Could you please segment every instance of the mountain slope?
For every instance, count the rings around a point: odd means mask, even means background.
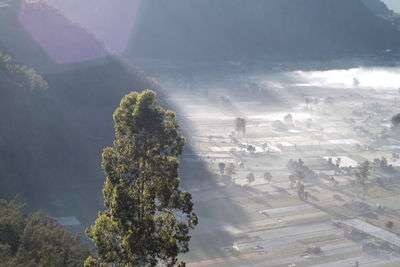
[[[383,0],[388,7],[394,11],[398,13],[400,13],[400,2],[397,0]]]
[[[20,193],[32,208],[48,208],[48,204],[61,199],[65,208],[57,208],[56,212],[63,212],[67,210],[80,218],[87,218],[88,214],[95,215],[98,208],[97,203],[103,181],[103,173],[100,166],[100,156],[103,148],[113,140],[113,127],[112,114],[123,95],[133,90],[157,89],[157,85],[147,78],[131,64],[115,56],[109,56],[81,63],[67,64],[59,64],[38,45],[18,21],[18,8],[0,8],[0,50],[3,54],[12,55],[15,59],[6,56],[0,60],[0,107],[1,111],[0,122],[1,127],[0,142],[0,195],[8,198]],[[38,71],[29,71],[47,90],[31,90],[30,86],[31,82],[23,75],[15,74],[14,69],[22,68],[28,71],[30,66]],[[69,32],[82,32],[71,23]],[[50,8],[44,14],[50,13],[48,20],[55,17]],[[74,196],[80,203],[74,203],[70,200],[65,200]],[[10,66],[21,66],[15,68]]]
[[[380,0],[362,0],[363,3],[372,11],[378,15],[387,16],[392,14],[394,12],[388,8],[385,3]]]
[[[395,47],[400,45],[400,34],[391,24],[376,16],[359,0],[221,0],[217,1],[209,0],[148,0],[143,2],[139,26],[132,39],[128,54],[134,57],[207,60],[214,59],[239,59],[243,58],[252,59],[274,57],[285,58],[295,56],[319,56],[328,54],[334,56],[358,53],[374,52],[389,47]]]

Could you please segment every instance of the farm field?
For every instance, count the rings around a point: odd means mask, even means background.
[[[175,87],[166,89],[168,100],[177,110],[185,124],[184,131],[191,149],[186,150],[181,159],[181,174],[185,189],[191,191],[200,223],[193,233],[190,253],[181,257],[192,266],[353,266],[357,262],[362,266],[395,266],[400,263],[398,248],[392,247],[390,243],[341,225],[342,220],[359,219],[389,232],[400,233],[399,195],[400,185],[397,154],[400,150],[398,134],[390,129],[390,119],[396,112],[398,105],[393,99],[398,98],[396,90],[383,92],[358,87],[338,88],[312,87],[288,83],[279,88],[279,92],[260,78],[254,77],[247,80],[230,78],[228,82],[233,88],[226,88],[220,83],[207,86],[193,84],[190,93]],[[357,181],[356,171],[366,161],[370,162],[370,173],[364,188]],[[299,168],[305,174],[300,183],[304,186],[302,193],[290,178]],[[244,118],[246,128],[238,130],[237,118]],[[386,225],[389,221],[393,223],[389,230]],[[375,247],[374,252],[369,251],[367,247]]]

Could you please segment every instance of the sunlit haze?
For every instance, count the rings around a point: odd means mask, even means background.
[[[400,0],[0,0],[0,267],[179,267],[400,267],[400,12]]]

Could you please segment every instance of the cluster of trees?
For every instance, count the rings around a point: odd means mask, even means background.
[[[272,125],[275,129],[275,130],[280,131],[287,131],[288,129],[287,125],[286,125],[282,122],[279,120],[277,120],[273,122]]]
[[[287,164],[287,169],[292,172],[299,171],[303,172],[306,177],[312,178],[316,178],[317,176],[315,172],[312,169],[305,165],[303,160],[301,159],[296,160],[290,159]]]
[[[230,184],[234,181],[232,177],[232,176],[236,174],[236,166],[234,163],[230,163],[227,165],[223,162],[219,162],[218,165],[219,172],[222,179],[224,181]],[[256,177],[255,176],[253,172],[251,172],[246,175],[246,179],[249,184],[253,183],[254,182]],[[263,177],[266,182],[269,183],[272,181],[272,175],[271,173],[267,171],[268,172],[264,172]],[[244,164],[239,164],[242,165]]]
[[[54,266],[82,266],[85,260],[91,253],[87,245],[80,241],[79,237],[71,235],[69,231],[58,224],[56,220],[42,213],[33,213],[28,215],[23,212],[24,205],[17,200],[8,201],[4,200],[0,200],[0,266],[31,267],[37,266],[41,267]]]
[[[32,91],[42,91],[48,89],[48,84],[46,80],[32,68],[29,68],[23,65],[17,64],[11,56],[5,53],[0,50],[0,85],[5,86],[2,88],[10,90],[14,87],[28,89]]]
[[[354,173],[356,177],[356,183],[360,186],[362,187],[363,193],[364,195],[367,191],[367,184],[370,174],[370,169],[371,169],[369,161],[364,161],[359,167],[355,169]]]
[[[383,157],[379,158],[375,158],[372,163],[372,164],[375,169],[379,169],[384,171],[388,171],[393,170],[393,167],[389,162],[386,157]]]
[[[287,166],[288,169],[291,173],[288,178],[289,178],[291,187],[296,190],[298,197],[301,199],[307,200],[308,196],[308,194],[305,190],[304,179],[305,181],[306,175],[305,170],[309,171],[308,167],[304,165],[304,163],[302,159],[298,159],[298,161],[292,160],[292,159],[288,161]]]
[[[0,160],[0,195],[10,197],[20,192],[29,204],[39,205],[53,201],[50,197],[72,189],[90,195],[99,188],[98,172],[96,160],[99,149],[112,138],[112,121],[106,119],[122,96],[131,88],[139,90],[158,87],[134,67],[116,57],[68,66],[55,64],[37,45],[20,27],[17,17],[0,26],[1,40],[0,47],[10,39],[18,39],[19,46],[10,52],[22,58],[26,54],[29,65],[44,70],[51,69],[44,78],[32,69],[16,63],[11,56],[0,53],[0,123],[3,127],[0,142],[1,151]],[[89,258],[86,264],[109,263],[113,266],[120,266],[127,262],[134,265],[154,265],[157,260],[171,265],[177,261],[174,255],[187,251],[190,238],[187,232],[197,224],[197,216],[193,213],[190,193],[179,191],[178,164],[177,157],[181,152],[184,140],[180,135],[175,116],[172,112],[161,109],[155,102],[155,93],[148,93],[125,98],[125,106],[120,108],[114,117],[118,135],[114,148],[105,150],[103,163],[109,181],[104,190],[107,208],[88,233],[98,248],[98,257]],[[6,202],[13,207],[0,208],[0,266],[82,266],[84,260],[90,255],[90,251],[72,236],[53,219],[42,214],[24,215],[20,206]],[[139,166],[142,171],[137,177],[130,171]],[[12,37],[8,33],[4,28],[12,28]],[[137,111],[134,116],[126,110]],[[116,154],[118,166],[114,166]],[[79,211],[77,206],[68,207]],[[15,53],[23,50],[22,55]]]
[[[22,212],[23,206],[16,201],[0,201],[0,266],[80,266],[84,265],[89,266],[155,266],[160,263],[168,266],[185,265],[178,261],[178,254],[188,252],[190,238],[189,231],[194,228],[199,220],[194,212],[190,193],[179,190],[180,180],[178,173],[179,164],[177,157],[181,154],[185,140],[182,136],[174,113],[159,106],[156,100],[156,94],[152,91],[148,90],[141,93],[132,92],[123,98],[119,107],[114,113],[115,139],[113,146],[105,149],[102,155],[102,166],[106,174],[106,180],[103,191],[106,210],[100,213],[94,225],[87,231],[87,235],[93,242],[97,250],[96,254],[92,254],[86,245],[73,236],[53,219],[41,213],[26,215]]]
[[[282,121],[280,120],[275,120],[272,124],[273,127],[278,131],[286,131],[295,124],[294,123],[294,122],[292,114],[288,113],[290,114],[288,114],[284,116]],[[311,100],[309,99],[311,98],[306,98],[306,106],[308,107],[309,104]],[[311,125],[311,122],[310,121],[308,127],[312,126]]]
[[[339,175],[341,172],[341,165],[340,167],[341,162],[341,158],[339,157],[335,160],[335,164],[332,159],[333,158],[328,158],[327,163],[329,167],[334,169],[335,171],[335,175]]]
[[[367,191],[368,187],[367,183],[370,176],[372,167],[381,169],[385,170],[391,167],[388,164],[386,157],[382,157],[382,159],[377,158],[371,164],[369,161],[365,161],[356,168],[348,167],[340,167],[341,162],[341,158],[337,158],[334,163],[331,157],[327,161],[327,165],[335,170],[335,175],[339,175],[343,174],[348,175],[353,175],[357,178],[353,183],[353,185],[357,185],[361,187],[364,195]],[[338,183],[332,176],[330,182],[337,186]]]
[[[223,182],[228,185],[232,185],[233,184],[235,180],[232,176],[237,174],[237,165],[233,163],[226,164],[223,162],[219,162],[221,163],[218,163],[219,172],[221,177],[222,182]]]
[[[351,175],[353,168],[350,166],[341,166],[342,159],[340,157],[336,158],[335,162],[334,163],[332,158],[328,158],[328,159],[326,162],[328,167],[334,170],[336,176],[337,175]]]
[[[179,190],[180,180],[178,173],[179,164],[177,157],[181,154],[185,140],[180,134],[179,127],[174,113],[164,109],[156,103],[156,95],[153,91],[147,90],[141,93],[132,92],[124,97],[114,114],[115,130],[115,140],[112,147],[104,149],[102,156],[102,166],[106,174],[106,180],[103,192],[105,201],[106,211],[100,212],[95,223],[87,232],[88,237],[92,240],[98,252],[98,257],[90,257],[85,261],[85,266],[98,266],[102,264],[108,264],[112,266],[155,266],[160,263],[170,266],[176,266],[178,262],[177,254],[188,252],[190,236],[189,232],[197,223],[197,217],[193,210],[190,193]],[[220,164],[221,174],[226,167]],[[179,265],[185,265],[182,261]]]
[[[255,176],[253,172],[249,173],[246,177],[246,179],[249,184],[254,182],[255,180]],[[263,177],[266,182],[269,183],[272,181],[272,176],[270,172],[264,172]]]
[[[394,222],[393,221],[388,221],[385,225],[390,231],[394,226]]]
[[[367,191],[368,187],[368,181],[371,175],[371,171],[374,170],[390,171],[394,169],[388,161],[386,157],[376,158],[371,162],[369,161],[365,161],[355,168],[349,167],[340,167],[341,158],[337,158],[334,163],[331,157],[326,161],[329,167],[335,170],[335,175],[339,175],[343,174],[348,175],[354,175],[356,179],[351,185],[356,185],[361,187],[364,195]],[[399,157],[397,153],[393,153],[392,160],[395,160]],[[336,186],[338,182],[331,176],[331,182]],[[377,182],[380,184],[383,180],[381,178],[377,178]]]
[[[234,163],[230,163],[226,166],[227,165],[223,162],[220,162],[218,165],[221,177],[223,177],[225,175],[230,177],[230,179],[232,175],[236,174],[236,167]]]
[[[299,198],[302,199],[307,200],[308,194],[309,193],[305,192],[305,186],[304,184],[305,176],[304,172],[300,170],[296,170],[288,177],[290,181],[291,188],[295,189]]]

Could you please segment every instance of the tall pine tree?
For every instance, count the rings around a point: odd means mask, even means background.
[[[114,114],[116,138],[112,147],[104,149],[102,156],[102,166],[106,174],[106,180],[103,190],[105,201],[106,211],[100,212],[95,223],[87,232],[88,237],[93,241],[98,251],[98,258],[87,258],[86,266],[97,266],[102,263],[125,267],[142,266],[156,266],[159,262],[171,267],[178,263],[177,254],[188,252],[188,246],[190,239],[189,231],[197,224],[197,217],[193,210],[190,193],[179,190],[180,181],[178,174],[179,163],[177,158],[181,153],[185,142],[182,136],[174,113],[164,109],[157,104],[156,95],[153,91],[147,90],[141,93],[132,92],[124,97]]]

